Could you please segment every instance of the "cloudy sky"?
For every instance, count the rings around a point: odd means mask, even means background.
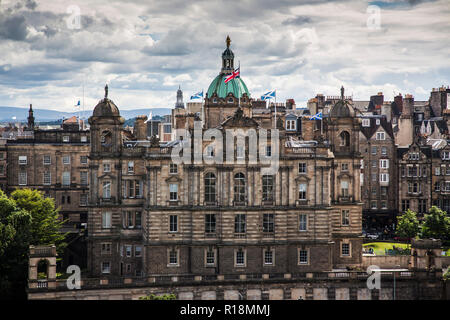
[[[107,0],[0,0],[0,106],[26,106],[30,103],[36,108],[72,111],[76,102],[83,97],[83,82],[86,110],[91,110],[103,96],[105,83],[109,84],[109,97],[122,109],[161,107],[174,107],[178,84],[183,89],[186,102],[192,93],[207,88],[220,69],[221,55],[225,47],[225,38],[229,34],[232,40],[231,47],[241,65],[241,75],[254,98],[269,90],[277,88],[277,102],[294,97],[298,107],[305,106],[307,100],[317,94],[338,95],[340,86],[344,85],[347,94],[359,100],[366,100],[381,90],[389,100],[396,93],[412,93],[417,100],[427,100],[433,87],[450,85],[450,0],[390,0],[378,1],[350,0],[331,1],[313,0],[133,0],[129,1]]]

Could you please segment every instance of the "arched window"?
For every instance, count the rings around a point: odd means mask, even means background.
[[[234,201],[237,202],[244,202],[245,200],[245,175],[242,173],[236,173],[234,177]]]
[[[212,173],[207,173],[205,176],[204,180],[205,186],[205,202],[215,202],[216,200],[216,176]]]
[[[349,146],[350,144],[350,134],[346,131],[342,131],[340,135],[340,146]]]

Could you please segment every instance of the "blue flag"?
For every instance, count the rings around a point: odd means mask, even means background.
[[[190,99],[192,100],[193,99],[199,99],[203,98],[203,90],[202,92],[194,93],[196,94],[192,95]]]
[[[320,112],[316,114],[309,119],[311,120],[322,120],[322,112]]]
[[[77,104],[74,106],[80,106],[80,100],[78,100]]]
[[[266,93],[261,96],[261,100],[265,101],[266,100],[273,98],[275,98],[276,94],[276,90],[271,90],[273,91],[270,91]]]

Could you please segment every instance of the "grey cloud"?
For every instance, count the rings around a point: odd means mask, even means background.
[[[282,25],[302,25],[311,23],[312,21],[311,17],[305,16],[295,16],[297,17],[287,19],[282,22]]]
[[[18,41],[22,41],[26,39],[28,33],[27,30],[27,25],[24,17],[17,15],[9,16],[0,15],[0,37],[6,39],[14,40]]]

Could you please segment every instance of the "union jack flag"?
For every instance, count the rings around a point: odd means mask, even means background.
[[[225,78],[224,82],[227,83],[233,79],[235,78],[239,78],[240,76],[240,67],[239,67],[233,71],[233,73]]]

